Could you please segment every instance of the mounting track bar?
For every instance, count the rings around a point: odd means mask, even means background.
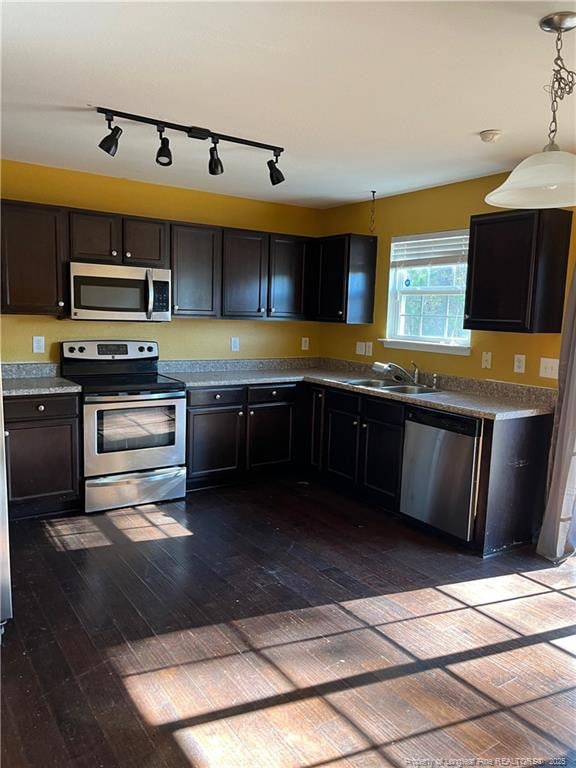
[[[188,137],[201,140],[214,139],[271,151],[278,156],[284,151],[284,148],[269,144],[253,141],[212,131],[205,128],[194,126],[187,126],[158,119],[151,118],[102,107],[96,107],[96,112],[103,114],[109,119],[120,118],[155,126],[161,126],[167,129],[174,130],[186,133]]]

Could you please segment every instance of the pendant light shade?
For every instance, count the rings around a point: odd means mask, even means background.
[[[282,172],[277,165],[278,158],[276,156],[275,159],[267,161],[267,165],[269,170],[270,180],[273,186],[277,185],[283,182],[285,178]]]
[[[118,149],[118,140],[122,133],[122,129],[118,126],[112,127],[109,122],[110,133],[101,140],[98,147],[108,154],[113,157],[116,153]]]
[[[213,146],[209,150],[209,175],[220,175],[224,173],[224,169],[223,164],[218,155],[217,142],[214,142]]]
[[[486,196],[485,201],[489,204],[496,207],[525,209],[567,207],[576,206],[576,155],[561,150],[549,150],[532,155],[521,162],[511,173],[504,183]]]
[[[169,140],[168,138],[162,135],[163,131],[159,131],[161,135],[160,146],[157,152],[156,157],[156,163],[163,166],[168,166],[172,165],[172,154],[170,149]]]

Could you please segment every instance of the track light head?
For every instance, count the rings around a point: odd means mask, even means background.
[[[116,154],[118,147],[118,141],[123,131],[119,126],[112,127],[112,117],[107,115],[106,119],[110,133],[101,140],[98,145],[101,149],[112,157]]]
[[[274,159],[269,160],[267,163],[269,170],[271,184],[275,186],[276,185],[282,183],[285,179],[283,174],[277,165],[279,156],[280,153],[275,151],[274,154]]]
[[[213,139],[213,144],[211,148],[210,146],[209,153],[210,157],[209,158],[208,170],[210,175],[220,175],[224,173],[224,168],[222,162],[219,157],[217,147],[218,139]]]
[[[164,127],[159,126],[158,131],[160,135],[160,146],[156,155],[156,163],[162,166],[168,166],[172,165],[172,154],[170,148],[169,139],[163,135],[164,133]]]

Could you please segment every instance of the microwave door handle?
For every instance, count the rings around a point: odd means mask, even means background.
[[[153,308],[154,304],[154,285],[152,271],[151,269],[146,269],[146,277],[148,289],[148,300],[146,314],[147,319],[150,320],[152,319]]]

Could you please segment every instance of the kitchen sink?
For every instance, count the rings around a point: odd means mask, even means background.
[[[382,380],[366,379],[355,379],[349,380],[347,379],[345,383],[348,383],[353,385],[369,387],[376,388],[388,388],[398,386],[395,382],[386,381]]]
[[[416,385],[395,385],[386,388],[392,392],[402,394],[410,394],[414,395],[421,394],[438,394],[442,391],[439,390],[430,388],[431,387]]]

